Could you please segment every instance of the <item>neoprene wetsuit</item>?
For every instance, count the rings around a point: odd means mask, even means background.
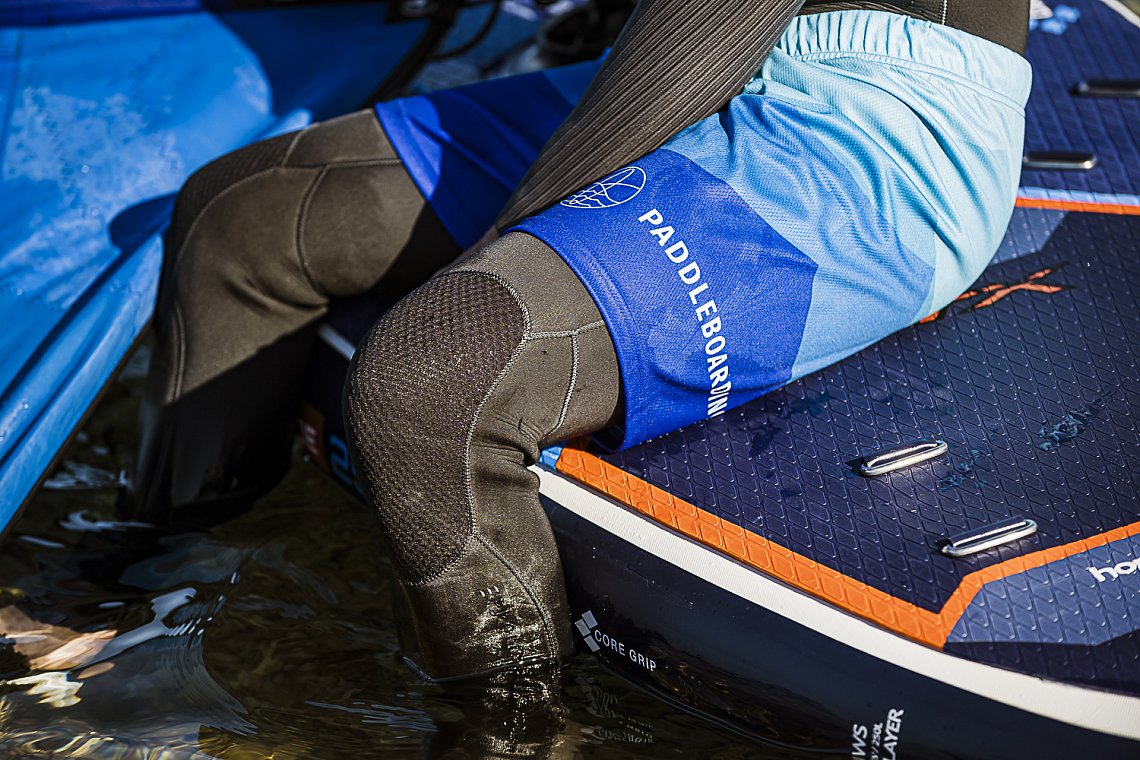
[[[417,625],[424,671],[435,677],[455,677],[559,661],[573,652],[557,550],[538,500],[537,478],[527,470],[543,445],[605,427],[620,415],[623,391],[614,345],[591,295],[559,255],[531,234],[512,232],[430,281],[431,275],[461,252],[408,175],[373,112],[361,112],[254,145],[217,160],[191,177],[180,195],[170,231],[156,324],[156,349],[143,412],[142,441],[135,482],[137,514],[156,520],[178,508],[199,511],[261,494],[285,472],[303,373],[319,322],[330,299],[373,292],[411,293],[379,322],[358,351],[346,390],[346,413],[359,475],[383,526]],[[720,109],[753,76],[795,14],[853,8],[886,10],[944,24],[1024,52],[1029,0],[977,0],[811,3],[803,11],[795,0],[720,2],[643,0],[588,91],[548,143],[498,219],[501,229],[661,145],[671,135]]]

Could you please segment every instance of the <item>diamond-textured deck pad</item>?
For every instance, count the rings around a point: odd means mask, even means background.
[[[1140,694],[1140,435],[1136,418],[1140,408],[1140,277],[1136,273],[1140,238],[1140,100],[1077,97],[1070,92],[1077,81],[1140,79],[1140,27],[1101,1],[1072,0],[1030,34],[1036,81],[1028,110],[1027,151],[1092,151],[1099,162],[1092,171],[1025,172],[1021,200],[995,261],[966,295],[937,315],[825,370],[724,415],[616,454],[563,449],[556,467],[701,543],[885,627],[948,652],[1041,676]],[[874,480],[855,474],[859,457],[919,438],[941,438],[951,447],[945,456]],[[940,551],[947,538],[1012,517],[1031,518],[1038,533],[964,558],[953,559]]]
[[[1140,99],[1073,96],[1073,88],[1084,80],[1140,80],[1140,22],[1132,15],[1127,16],[1100,0],[1047,0],[1052,17],[1035,21],[1027,54],[1034,66],[1033,91],[1027,108],[1026,151],[1073,151],[1093,153],[1098,164],[1089,171],[1026,171],[1022,176],[1023,196],[1033,198],[1140,205]]]

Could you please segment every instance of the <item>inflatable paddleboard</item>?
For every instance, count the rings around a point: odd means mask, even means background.
[[[855,758],[1140,757],[1140,367],[1140,19],[1114,0],[1070,0],[1065,4],[1035,3],[1029,54],[1036,78],[1028,110],[1026,163],[1017,209],[999,253],[980,279],[952,306],[846,360],[724,415],[616,454],[582,440],[547,450],[535,467],[561,553],[580,648],[638,686],[758,739],[823,754]],[[322,329],[301,426],[311,459],[348,487],[356,488],[341,423],[340,396],[348,358],[384,305],[362,299],[338,305]]]

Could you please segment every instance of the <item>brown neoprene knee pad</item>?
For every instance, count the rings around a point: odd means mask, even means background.
[[[412,584],[440,574],[460,554],[474,527],[467,471],[467,448],[480,407],[524,338],[527,326],[524,311],[510,290],[496,279],[482,273],[458,272],[435,278],[401,301],[377,323],[356,354],[345,391],[346,421],[356,455],[358,471],[384,526],[401,579]]]

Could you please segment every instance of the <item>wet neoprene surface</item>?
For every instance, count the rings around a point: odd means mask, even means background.
[[[571,270],[553,251],[529,235],[511,234],[416,291],[394,307],[374,327],[356,354],[345,395],[346,417],[358,473],[384,527],[417,628],[423,670],[434,677],[455,677],[538,660],[560,660],[571,654],[561,567],[553,535],[538,500],[537,477],[526,468],[536,461],[540,447],[553,440],[602,427],[616,414],[619,386],[617,359],[596,307]]]
[[[331,297],[369,292],[407,293],[459,253],[408,178],[371,112],[361,112],[245,148],[216,160],[193,175],[180,194],[167,242],[155,327],[155,348],[141,416],[140,450],[132,483],[134,512],[149,519],[165,519],[173,509],[201,510],[204,500],[223,498],[235,492],[259,493],[271,486],[286,468],[304,372],[319,321]]]

